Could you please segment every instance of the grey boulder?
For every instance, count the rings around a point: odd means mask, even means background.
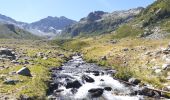
[[[30,70],[26,67],[25,67],[21,68],[21,69],[17,71],[17,74],[25,76],[32,76]]]

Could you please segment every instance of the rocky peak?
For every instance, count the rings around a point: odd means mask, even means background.
[[[101,19],[104,14],[106,14],[106,12],[100,11],[97,11],[89,13],[88,17],[87,15],[87,20],[89,21],[93,21]]]

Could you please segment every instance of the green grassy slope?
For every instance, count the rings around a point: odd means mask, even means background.
[[[9,24],[0,24],[0,38],[11,39],[41,39],[39,37],[32,34],[28,32],[13,25]]]

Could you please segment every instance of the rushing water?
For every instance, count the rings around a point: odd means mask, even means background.
[[[142,96],[136,95],[135,94],[135,90],[137,90],[137,87],[133,87],[127,86],[124,84],[112,78],[112,74],[116,72],[113,70],[105,69],[94,64],[84,62],[81,56],[73,56],[71,60],[70,60],[61,67],[53,70],[53,81],[56,85],[57,84],[54,91],[51,96],[53,96],[54,99],[59,100],[137,100],[142,99]]]

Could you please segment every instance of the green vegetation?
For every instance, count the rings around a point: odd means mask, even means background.
[[[85,60],[89,62],[93,62],[103,66],[110,67],[117,70],[118,72],[114,77],[125,80],[127,80],[132,77],[135,77],[140,79],[145,83],[152,84],[155,88],[160,88],[164,86],[163,84],[168,83],[169,85],[169,81],[166,80],[166,75],[162,75],[160,78],[160,76],[155,74],[153,69],[151,69],[155,66],[163,66],[161,65],[165,63],[161,60],[161,57],[156,59],[153,57],[145,56],[146,52],[155,52],[155,50],[160,50],[160,45],[164,47],[166,47],[168,43],[168,39],[164,40],[156,41],[158,40],[152,40],[140,39],[132,37],[124,38],[118,40],[118,43],[113,44],[109,41],[112,41],[115,34],[109,34],[107,35],[94,37],[88,38],[74,38],[73,40],[69,40],[69,42],[66,41],[61,45],[63,49],[71,50],[69,49],[79,52],[83,53],[84,57]],[[106,56],[107,60],[104,60],[100,59],[104,56]],[[127,47],[129,51],[124,51]],[[154,61],[151,60],[155,59],[154,60]]]
[[[41,39],[41,38],[32,34],[28,32],[13,25],[9,24],[10,25],[6,24],[0,24],[0,38],[3,39],[33,39],[31,40],[37,39]]]
[[[19,57],[19,62],[23,62],[25,61],[24,59],[25,57],[29,58],[29,64],[23,65],[16,65],[12,63],[9,61],[5,61],[4,63],[0,62],[0,65],[8,66],[8,68],[3,68],[5,69],[0,70],[0,86],[1,90],[0,91],[0,95],[4,95],[11,96],[15,98],[19,98],[21,95],[25,95],[37,100],[42,100],[46,98],[46,95],[48,87],[48,82],[50,79],[50,75],[49,69],[51,68],[60,66],[64,61],[65,63],[65,59],[58,56],[56,55],[60,54],[64,54],[67,58],[72,53],[66,52],[65,52],[57,47],[58,46],[52,46],[47,42],[39,41],[23,40],[22,41],[16,40],[0,40],[0,46],[7,46],[10,48],[15,48],[16,52],[22,57],[20,59]],[[29,68],[33,77],[30,77],[18,75],[11,75],[10,73],[14,71],[17,71],[24,66],[25,66]],[[5,79],[12,79],[21,81],[15,84],[17,85],[9,85],[3,84],[3,83]],[[48,57],[48,59],[44,59],[40,57],[35,57],[35,55],[39,52],[41,52]]]
[[[161,24],[161,21],[165,20],[170,17],[170,10],[169,5],[170,7],[170,1],[168,0],[157,0],[157,1],[153,3],[153,4],[149,6],[142,12],[141,13],[136,20],[136,21],[140,22],[138,21],[143,21],[143,27],[151,26],[158,23],[159,21]]]
[[[132,37],[136,37],[144,32],[143,29],[135,27],[133,27],[130,25],[126,25],[128,24],[124,25],[117,29],[114,36],[112,37],[117,39],[118,38]]]

